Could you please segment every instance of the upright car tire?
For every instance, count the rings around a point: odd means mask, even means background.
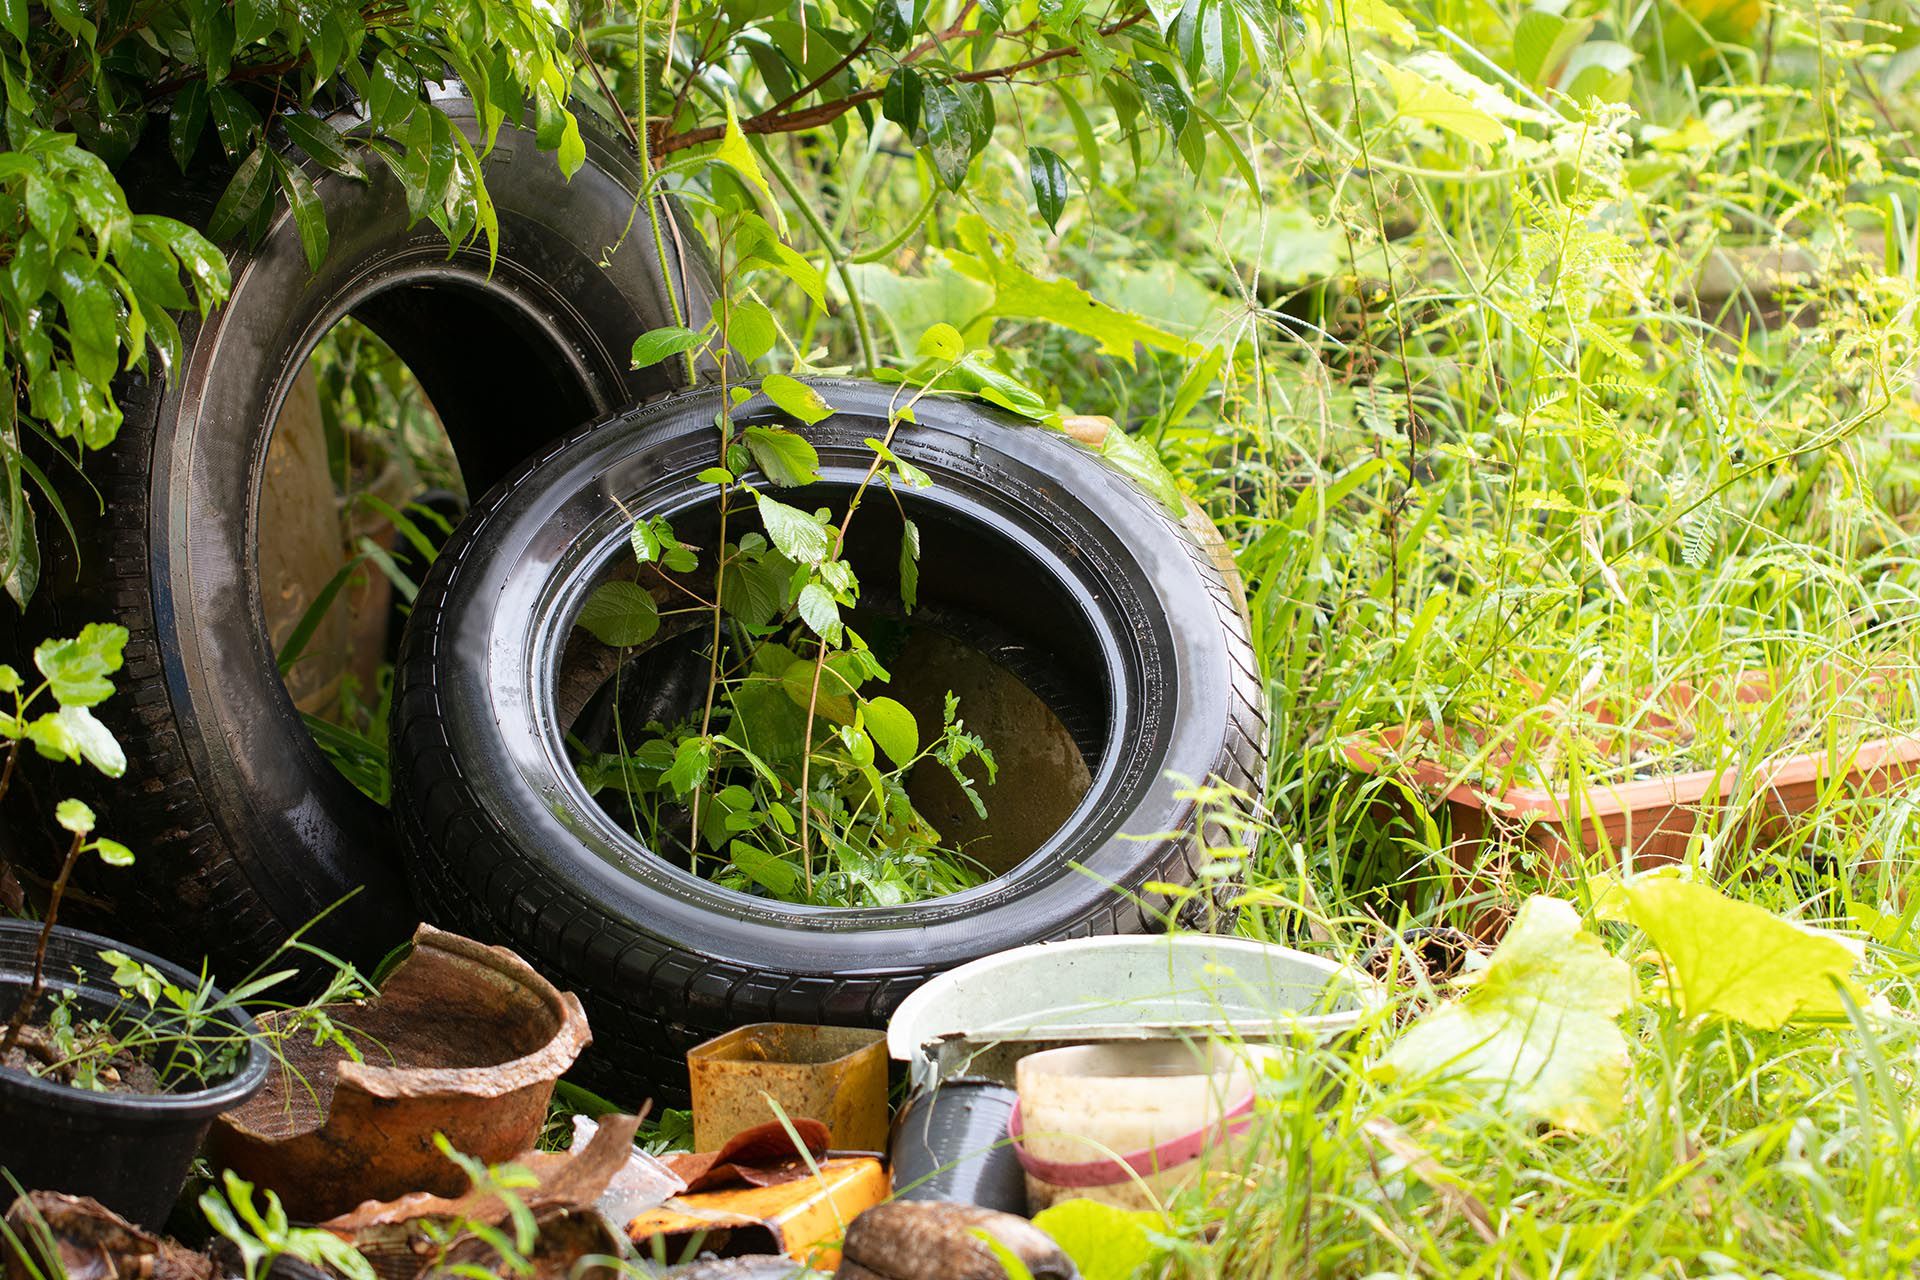
[[[1167,902],[1149,884],[1192,882],[1206,858],[1201,813],[1180,780],[1220,779],[1257,794],[1264,771],[1264,703],[1247,630],[1221,566],[1149,497],[1071,438],[967,401],[923,399],[892,451],[933,477],[930,489],[895,491],[922,532],[919,605],[910,620],[991,639],[987,649],[1048,703],[1084,754],[1092,784],[1064,825],[1015,867],[975,889],[918,904],[862,910],[798,906],[724,889],[652,854],[593,800],[569,763],[561,672],[582,600],[625,557],[632,518],[669,514],[681,539],[711,549],[712,486],[695,478],[714,463],[717,391],[693,391],[610,418],[557,448],[476,504],[421,587],[396,676],[393,759],[396,803],[422,908],[445,925],[514,946],[587,1003],[597,1042],[590,1067],[626,1099],[684,1097],[684,1050],[732,1026],[763,1020],[879,1025],[917,984],[948,968],[1022,943],[1154,928]],[[807,509],[840,502],[872,458],[865,441],[883,434],[894,389],[864,383],[818,383],[836,413],[804,431],[821,454],[822,482],[781,499]],[[891,501],[868,501],[849,540],[866,610],[887,608],[901,520]],[[741,424],[785,421],[758,396],[735,414]]]
[[[80,552],[55,532],[47,537],[48,566],[16,648],[92,621],[117,620],[132,632],[117,692],[99,710],[126,748],[128,775],[110,784],[70,768],[42,782],[91,800],[103,830],[136,847],[137,866],[97,883],[112,905],[105,927],[192,965],[206,955],[227,975],[243,972],[331,907],[308,940],[363,962],[404,939],[415,917],[387,811],[355,790],[319,751],[284,690],[263,620],[256,559],[264,463],[280,406],[315,343],[343,316],[362,320],[405,360],[439,412],[470,490],[481,492],[557,435],[630,399],[672,386],[672,366],[632,372],[628,352],[637,334],[672,321],[646,220],[632,220],[638,163],[625,143],[599,132],[582,112],[588,158],[568,182],[528,129],[506,124],[484,166],[499,225],[497,261],[478,243],[453,252],[430,222],[410,223],[403,191],[381,163],[368,162],[368,183],[314,170],[332,242],[318,273],[308,271],[292,216],[283,206],[258,244],[230,247],[232,296],[203,322],[182,319],[184,359],[166,380],[130,375],[119,390],[126,421],[110,448],[89,457],[66,493]],[[182,178],[160,146],[147,147],[123,175],[133,206],[205,226],[227,175],[210,164]],[[700,324],[709,289],[690,245],[672,270]],[[51,794],[43,784],[12,821],[17,835],[50,826]],[[479,144],[472,103],[449,88],[436,101]]]

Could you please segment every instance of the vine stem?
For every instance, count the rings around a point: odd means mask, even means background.
[[[701,727],[701,739],[709,738],[717,688],[720,680],[720,657],[724,634],[724,569],[726,558],[728,509],[731,483],[723,480],[719,486],[717,543],[712,606],[713,632],[709,658],[709,671]],[[726,237],[722,236],[716,250],[722,285],[718,293],[720,312],[716,352],[720,408],[717,416],[720,429],[719,466],[723,471],[728,469],[728,456],[733,440],[731,408],[729,398],[730,351],[728,341],[731,306],[725,269]],[[690,848],[697,859],[700,839],[699,817],[704,782],[693,789],[690,807]]]
[[[849,266],[850,256],[795,184],[783,165],[777,164],[761,140],[755,137],[749,141],[821,243],[841,281],[853,314],[864,367],[870,377],[877,371],[878,366],[871,325],[866,308],[857,288]]]
[[[31,983],[10,1019],[4,1039],[0,1041],[0,1065],[4,1064],[14,1048],[44,989],[44,969],[46,953],[64,892],[82,850],[84,834],[76,831],[58,877],[51,890],[47,912],[38,937]]]
[[[647,50],[648,0],[637,0],[635,32],[636,54],[638,64],[637,115],[639,123],[635,142],[641,169],[642,198],[645,202],[650,231],[655,251],[655,261],[668,301],[673,323],[684,328],[686,324],[686,315],[668,262],[666,242],[660,208],[661,199],[653,190],[653,161],[650,145],[651,133],[648,115]],[[683,355],[688,384],[697,381],[696,357],[690,348]]]
[[[812,734],[816,722],[820,685],[828,648],[823,636],[816,651],[802,739],[802,773],[800,791],[800,829],[803,881],[810,897],[813,883],[810,843],[810,769],[812,757]],[[914,406],[953,365],[951,361],[918,390],[906,405],[891,412],[888,428],[865,473],[849,500],[847,511],[836,530],[835,539],[827,561],[837,560],[844,547],[847,532],[864,496],[876,476],[901,424],[906,421]]]

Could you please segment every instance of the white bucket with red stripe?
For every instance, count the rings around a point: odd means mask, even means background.
[[[1255,1119],[1255,1082],[1274,1048],[1162,1040],[1071,1047],[1030,1054],[1015,1066],[1019,1102],[1008,1129],[1026,1176],[1031,1213],[1062,1200],[1085,1198],[1132,1209],[1162,1207],[1172,1194],[1194,1181],[1240,1167]]]

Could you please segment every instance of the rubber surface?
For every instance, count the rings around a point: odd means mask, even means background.
[[[118,620],[132,632],[116,694],[99,709],[131,761],[125,779],[110,782],[70,765],[29,778],[12,813],[16,833],[49,831],[52,799],[78,793],[100,812],[100,828],[135,847],[136,867],[93,876],[94,923],[191,965],[209,956],[222,976],[243,974],[301,927],[357,889],[307,937],[330,950],[368,964],[407,936],[416,914],[402,878],[389,815],[342,779],[313,743],[278,679],[257,592],[256,527],[270,425],[312,346],[341,315],[359,317],[404,358],[441,414],[470,490],[479,493],[552,438],[613,407],[671,386],[672,367],[631,372],[627,353],[636,334],[671,321],[644,218],[632,219],[637,166],[624,141],[603,134],[583,111],[589,156],[569,183],[527,129],[506,125],[484,166],[500,224],[497,262],[478,243],[452,253],[430,222],[409,225],[402,190],[376,159],[365,184],[309,168],[327,211],[332,247],[318,274],[309,274],[291,217],[282,206],[258,245],[231,248],[232,296],[202,324],[183,316],[184,362],[166,382],[128,375],[118,392],[127,419],[111,448],[86,458],[84,479],[53,465],[78,528],[81,557],[43,512],[48,562],[39,593],[11,648],[22,654],[42,636],[68,634],[90,620]],[[134,206],[205,225],[227,176],[209,164],[183,178],[153,139],[123,175]],[[674,267],[701,323],[705,316],[700,263],[681,259]],[[471,103],[454,90],[437,90],[437,103],[477,140]]]
[[[1158,928],[1164,904],[1145,885],[1191,883],[1208,854],[1180,780],[1216,777],[1257,796],[1264,773],[1265,714],[1256,663],[1229,583],[1189,533],[1130,483],[1068,437],[966,401],[924,400],[893,450],[933,476],[933,487],[910,496],[923,539],[922,601],[950,615],[972,613],[1023,638],[1027,652],[1098,716],[1092,789],[1061,833],[1011,872],[969,892],[902,908],[851,911],[795,906],[726,891],[649,854],[585,793],[568,762],[555,691],[561,658],[579,603],[625,551],[628,515],[673,513],[680,537],[713,494],[693,477],[714,462],[715,392],[698,390],[611,417],[533,462],[476,505],[424,583],[403,647],[393,717],[396,802],[421,903],[443,925],[513,946],[586,1001],[596,1038],[589,1065],[617,1101],[684,1099],[684,1050],[732,1026],[771,1020],[878,1026],[913,987],[945,969],[1028,941]],[[810,509],[856,482],[871,456],[863,441],[883,434],[891,389],[868,383],[817,383],[837,414],[805,432],[822,455],[823,492],[782,493],[783,500]],[[854,529],[884,535],[892,504],[870,499]],[[898,590],[861,563],[863,605]],[[736,413],[740,424],[782,421],[759,396]]]

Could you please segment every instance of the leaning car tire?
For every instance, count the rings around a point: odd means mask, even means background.
[[[1182,524],[1072,438],[969,402],[929,397],[894,440],[893,452],[932,476],[931,488],[896,492],[922,531],[919,620],[925,612],[999,638],[992,650],[1048,701],[1086,753],[1092,784],[1065,825],[1013,869],[971,891],[895,908],[837,909],[787,904],[724,889],[651,854],[590,797],[569,761],[560,674],[582,600],[624,558],[633,517],[673,515],[681,538],[714,491],[695,477],[715,462],[717,391],[682,394],[608,419],[555,449],[480,501],[443,551],[417,598],[396,677],[393,752],[395,799],[422,908],[448,926],[515,946],[586,1001],[595,1030],[598,1079],[670,1102],[684,1096],[684,1050],[723,1029],[763,1020],[878,1026],[916,985],[949,967],[1026,942],[1154,928],[1168,904],[1154,883],[1190,884],[1206,859],[1201,812],[1182,781],[1215,778],[1256,793],[1264,772],[1264,705],[1246,627],[1227,576]],[[803,431],[820,452],[822,483],[781,499],[810,510],[856,484],[872,456],[865,441],[884,434],[893,390],[868,383],[817,383],[836,413]],[[857,525],[883,552],[861,566],[863,609],[898,593],[883,571],[899,523],[890,500],[865,504]],[[736,424],[785,422],[758,396],[736,411]]]
[[[480,242],[452,252],[431,222],[410,222],[403,189],[382,164],[369,159],[367,183],[311,169],[327,214],[332,246],[318,272],[309,272],[293,218],[283,206],[257,244],[230,248],[232,296],[203,322],[182,318],[183,360],[166,380],[130,375],[118,390],[126,420],[112,446],[88,458],[64,496],[82,549],[53,534],[41,587],[15,648],[96,620],[118,620],[132,632],[117,693],[100,708],[130,760],[126,778],[110,783],[63,771],[59,794],[83,793],[100,813],[100,827],[137,847],[136,868],[100,882],[116,935],[140,939],[183,962],[210,956],[224,973],[242,973],[324,912],[307,940],[364,963],[405,938],[415,918],[387,811],[351,786],[320,752],[284,689],[264,622],[255,552],[269,436],[290,386],[316,342],[344,315],[362,320],[406,361],[441,417],[470,490],[479,493],[562,430],[671,383],[669,366],[632,372],[627,351],[636,335],[672,320],[644,218],[632,234],[638,163],[625,143],[600,133],[582,111],[588,158],[569,182],[529,129],[504,125],[484,167],[499,225],[497,261]],[[123,177],[134,206],[205,226],[228,176],[209,163],[182,177],[158,145],[137,154]],[[435,101],[480,145],[472,102],[445,88]],[[701,271],[683,259],[674,271],[701,324],[705,314]],[[45,826],[51,795],[39,795],[33,828]]]

